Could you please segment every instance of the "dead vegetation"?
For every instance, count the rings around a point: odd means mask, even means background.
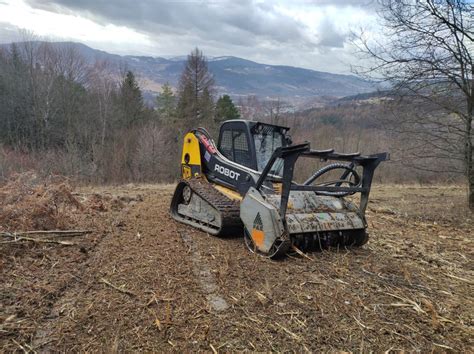
[[[0,345],[4,351],[47,351],[51,350],[94,351],[114,350],[129,351],[143,350],[210,351],[249,350],[302,351],[339,350],[361,352],[394,350],[445,351],[473,351],[473,223],[472,214],[462,208],[465,191],[458,187],[383,186],[374,190],[368,217],[371,239],[364,248],[353,250],[331,250],[302,256],[295,253],[280,261],[272,261],[250,254],[245,248],[239,234],[225,239],[215,238],[172,221],[168,216],[168,208],[173,186],[129,185],[120,187],[81,188],[78,193],[67,189],[81,207],[67,199],[58,199],[54,218],[70,217],[66,223],[54,223],[54,230],[60,227],[93,232],[68,238],[54,236],[55,240],[75,242],[73,246],[32,242],[10,242],[0,244]],[[8,224],[1,223],[4,232],[30,231],[32,225],[26,216]],[[34,197],[42,201],[51,194],[44,192],[19,197],[19,204]],[[12,200],[4,185],[1,201]],[[52,236],[23,234],[19,237],[51,238]],[[13,203],[9,203],[7,210],[14,210]],[[49,183],[41,190],[53,188]]]
[[[4,186],[0,187],[0,228],[3,230],[40,230],[63,229],[73,224],[72,213],[77,210],[83,210],[84,206],[72,195],[72,189],[65,178],[61,177],[52,177],[42,180],[34,173],[24,173],[12,177]]]

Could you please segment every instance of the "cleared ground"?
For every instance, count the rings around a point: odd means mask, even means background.
[[[474,351],[474,311],[473,216],[464,207],[465,191],[458,187],[383,186],[374,188],[368,214],[370,242],[361,249],[344,249],[310,253],[305,258],[294,254],[280,261],[272,261],[248,253],[239,234],[226,239],[216,238],[175,222],[168,217],[168,207],[174,186],[152,185],[129,185],[120,187],[82,188],[72,194],[84,207],[74,206],[56,213],[56,217],[70,217],[60,227],[93,230],[90,234],[68,238],[76,245],[67,245],[20,241],[7,237],[0,239],[0,346],[3,350],[32,351],[66,350],[71,351],[199,350],[214,351],[247,350],[303,351],[340,350],[360,352],[395,350]]]

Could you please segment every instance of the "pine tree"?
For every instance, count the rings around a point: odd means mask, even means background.
[[[185,67],[181,76],[179,86],[178,113],[181,118],[188,120],[212,120],[214,108],[212,95],[214,83],[213,75],[208,71],[207,61],[200,50],[197,47],[188,57]]]
[[[160,119],[164,121],[168,121],[174,118],[176,114],[176,98],[168,82],[164,84],[160,93],[156,98],[157,108],[158,115]]]
[[[215,114],[215,120],[217,123],[221,122],[225,120],[236,119],[240,119],[240,114],[238,110],[231,99],[229,95],[223,95],[217,100]]]
[[[132,71],[127,71],[127,72],[121,84],[118,98],[120,111],[119,122],[121,126],[129,127],[135,124],[139,121],[144,118],[145,110],[142,93]]]

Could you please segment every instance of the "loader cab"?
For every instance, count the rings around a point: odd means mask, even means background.
[[[291,140],[287,133],[290,128],[258,122],[243,120],[230,120],[225,122],[221,125],[218,143],[218,150],[228,159],[256,171],[262,171],[265,167],[273,153],[278,147],[291,145]],[[282,170],[282,161],[278,161],[274,164],[273,173],[279,175],[279,171]]]

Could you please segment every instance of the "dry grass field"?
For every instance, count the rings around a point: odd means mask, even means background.
[[[465,192],[460,186],[375,186],[368,212],[370,239],[368,244],[359,249],[343,249],[309,253],[304,257],[294,254],[276,262],[248,253],[239,234],[226,238],[216,238],[175,222],[168,216],[168,208],[173,189],[171,185],[129,185],[114,187],[83,187],[72,190],[65,180],[36,184],[31,178],[10,183],[0,188],[0,226],[4,232],[35,230],[39,228],[88,230],[92,232],[66,237],[62,235],[24,235],[16,238],[6,235],[0,239],[0,348],[4,351],[44,352],[49,351],[241,351],[342,351],[363,352],[397,350],[446,352],[447,351],[474,351],[474,263],[474,216],[464,208]]]

